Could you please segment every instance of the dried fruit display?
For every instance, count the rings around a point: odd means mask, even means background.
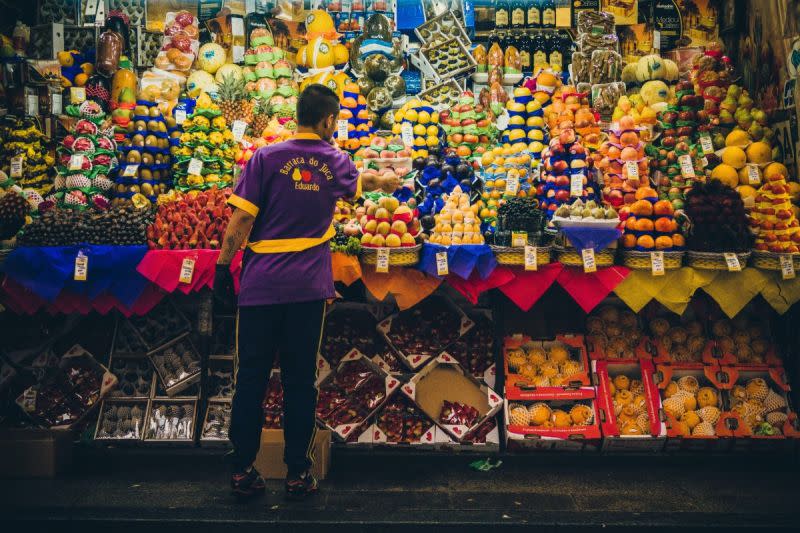
[[[147,227],[147,241],[151,249],[187,250],[192,249],[219,249],[233,209],[226,202],[232,191],[228,188],[224,189],[213,187],[205,191],[196,191],[185,194],[177,193],[159,205],[152,224]]]

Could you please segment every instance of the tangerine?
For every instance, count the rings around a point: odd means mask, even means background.
[[[637,245],[643,248],[647,249],[651,249],[655,247],[655,243],[653,238],[648,235],[643,235],[637,239]]]

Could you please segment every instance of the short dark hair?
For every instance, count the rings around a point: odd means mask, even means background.
[[[329,115],[338,115],[339,111],[339,99],[337,94],[327,86],[320,84],[311,84],[305,88],[299,97],[297,104],[297,114],[298,124],[302,126],[312,127],[318,124]]]

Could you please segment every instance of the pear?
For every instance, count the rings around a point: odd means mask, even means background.
[[[573,202],[572,207],[580,207],[582,208],[584,204],[582,200],[579,198]]]
[[[597,208],[597,203],[593,200],[591,200],[586,203],[585,207],[591,210]]]
[[[582,218],[591,218],[592,216],[592,210],[588,208],[584,208],[581,215]]]
[[[604,218],[604,211],[600,208],[595,208],[591,210],[591,216],[596,219],[600,219]]]
[[[605,218],[611,220],[618,218],[618,214],[615,210],[611,208],[607,208],[605,212]]]
[[[570,212],[570,216],[578,218],[581,218],[582,216],[583,209],[580,207],[573,207]]]
[[[742,93],[742,88],[737,85],[730,85],[728,88],[727,92],[727,96],[729,96],[737,100]]]
[[[720,109],[725,110],[731,112],[735,112],[738,106],[737,102],[734,98],[729,95],[720,103]]]
[[[560,217],[561,218],[565,218],[570,216],[570,209],[566,205],[562,205],[555,211],[554,216]]]
[[[732,124],[736,121],[730,110],[722,109],[719,115],[720,122],[723,124]]]
[[[753,100],[752,100],[748,94],[744,93],[738,98],[738,104],[740,108],[748,109],[748,110],[752,108],[754,104]]]
[[[754,141],[759,141],[763,138],[764,134],[764,128],[756,122],[753,122],[747,131],[753,140]]]

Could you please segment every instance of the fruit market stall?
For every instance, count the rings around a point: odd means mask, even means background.
[[[630,46],[627,18],[594,9],[535,8],[508,18],[507,3],[495,2],[495,31],[476,31],[459,10],[436,13],[406,32],[393,6],[324,4],[301,14],[223,11],[215,17],[190,9],[135,17],[127,8],[80,14],[74,33],[92,33],[72,51],[53,51],[20,33],[10,52],[29,59],[30,70],[4,82],[8,114],[0,119],[1,321],[51,327],[46,317],[60,317],[64,327],[44,341],[33,335],[0,351],[0,390],[8,391],[1,418],[26,427],[87,429],[95,445],[226,446],[236,363],[236,318],[211,302],[214,268],[234,206],[227,203],[243,168],[257,150],[294,136],[297,96],[311,83],[325,84],[340,97],[334,142],[360,168],[363,197],[337,201],[329,244],[337,291],[320,346],[317,419],[340,447],[470,451],[677,452],[752,453],[796,450],[800,433],[790,383],[798,377],[797,341],[784,326],[796,317],[800,295],[800,186],[790,149],[777,136],[773,117],[719,39],[646,41],[648,50]],[[282,391],[276,369],[264,398],[264,428],[281,429]],[[662,21],[641,2],[639,30],[652,32]],[[242,260],[240,251],[230,266],[237,292]]]

